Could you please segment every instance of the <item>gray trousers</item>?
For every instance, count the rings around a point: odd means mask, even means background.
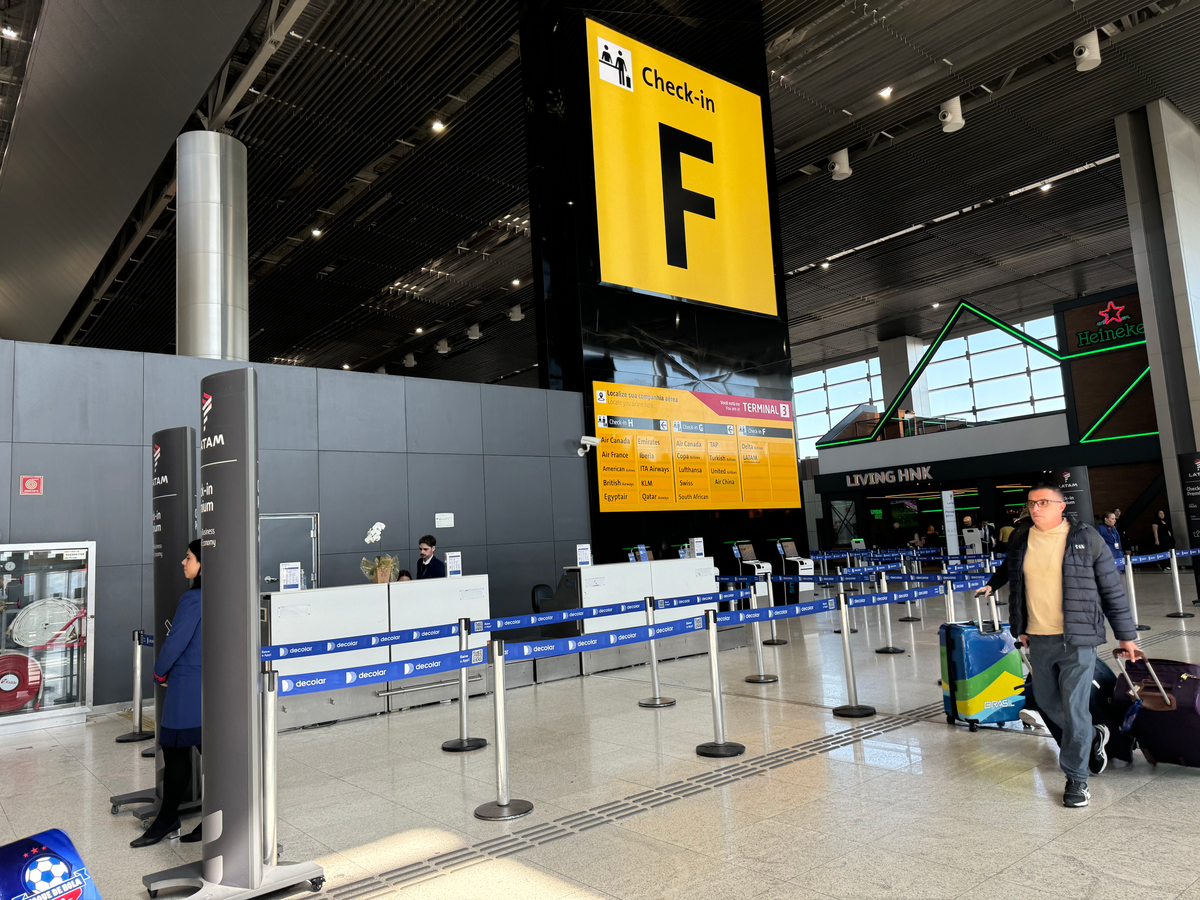
[[[1094,733],[1090,707],[1090,693],[1096,657],[1096,647],[1078,647],[1067,644],[1063,635],[1028,635],[1033,687],[1039,711],[1061,728],[1063,734],[1060,749],[1060,767],[1069,779],[1086,782],[1089,774],[1088,764]]]

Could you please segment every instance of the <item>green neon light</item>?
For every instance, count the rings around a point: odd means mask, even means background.
[[[957,306],[891,403],[884,412],[875,426],[867,436],[831,442],[817,442],[815,446],[821,449],[876,440],[901,403],[932,360],[944,341],[949,331],[958,320],[963,312],[969,312],[1011,335],[1023,343],[1060,362],[1087,356],[1124,349],[1145,344],[1143,340],[1071,354],[1062,354],[1045,344],[966,302],[962,301]]]
[[[1134,438],[1148,436],[1156,436],[1161,433],[1157,431],[1149,432],[1116,436],[1110,437],[1091,439],[1088,443]]]
[[[1089,429],[1080,439],[1080,443],[1093,442],[1089,439],[1091,435],[1126,399],[1150,372],[1149,365],[1143,372],[1139,374],[1129,386]]]

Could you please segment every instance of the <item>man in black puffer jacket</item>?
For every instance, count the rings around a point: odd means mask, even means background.
[[[1010,585],[1010,628],[1029,652],[1034,690],[1041,712],[1061,728],[1060,766],[1068,778],[1062,803],[1070,808],[1088,806],[1088,762],[1093,736],[1089,699],[1097,647],[1106,642],[1105,619],[1110,623],[1125,658],[1134,659],[1142,655],[1135,642],[1137,633],[1112,555],[1100,534],[1090,525],[1064,520],[1065,498],[1059,488],[1044,484],[1033,487],[1027,500],[1032,526],[1018,528],[1010,537],[1005,563],[980,593],[989,594],[1007,581]]]

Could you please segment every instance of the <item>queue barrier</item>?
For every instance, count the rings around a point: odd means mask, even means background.
[[[712,593],[669,598],[654,598],[654,605],[656,609],[663,609],[684,607],[692,605],[732,601],[748,598],[752,596],[752,592],[746,588],[729,591],[721,591]]]
[[[155,647],[154,635],[148,634],[138,631],[138,639],[140,646],[147,647]]]
[[[282,645],[269,645],[260,648],[260,660],[290,659],[395,645],[458,635],[459,625],[454,623],[444,625],[398,631],[386,632]]]
[[[843,582],[845,579],[835,575],[770,575],[770,581],[778,583],[806,583],[835,584]]]
[[[426,674],[455,671],[487,662],[486,648],[479,647],[466,651],[458,651],[421,658],[342,669],[278,677],[278,695],[284,697],[306,693],[332,690],[387,681],[394,681]]]
[[[839,569],[842,575],[876,574],[883,572],[897,572],[902,571],[894,565],[884,564],[878,564],[874,565],[870,565],[850,567],[846,567]]]
[[[943,593],[940,588],[913,588],[896,591],[855,595],[850,595],[845,598],[850,607],[861,607],[913,601],[930,597],[939,596]]]

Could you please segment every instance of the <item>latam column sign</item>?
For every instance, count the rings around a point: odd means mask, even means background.
[[[596,435],[601,441],[596,458],[601,512],[657,510],[800,508],[801,502],[791,403],[787,401],[598,382],[593,382]]]
[[[589,19],[586,24],[601,282],[645,292],[776,316],[777,312],[761,97]]]

